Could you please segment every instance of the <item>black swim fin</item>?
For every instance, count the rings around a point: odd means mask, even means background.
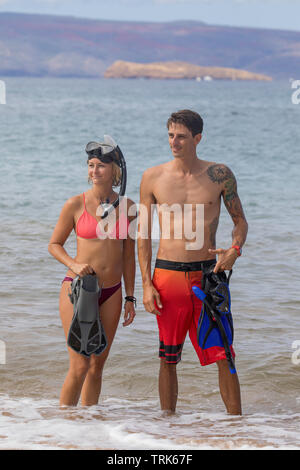
[[[68,346],[78,353],[90,358],[91,354],[100,355],[107,346],[107,339],[100,319],[98,302],[101,292],[96,275],[86,275],[81,278],[77,276],[73,281],[71,285],[71,291],[69,294],[70,300],[74,306],[74,313],[69,332],[67,342]]]

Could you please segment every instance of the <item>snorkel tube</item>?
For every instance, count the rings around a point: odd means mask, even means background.
[[[118,197],[114,202],[104,209],[104,213],[102,214],[101,219],[106,218],[113,210],[117,208],[120,203],[120,199],[124,196],[126,191],[127,177],[126,161],[120,148],[116,143],[110,135],[104,135],[104,139],[103,143],[95,142],[89,142],[86,147],[86,152],[88,156],[88,161],[92,158],[97,158],[104,163],[109,163],[114,162],[120,167],[122,175],[121,180],[120,189]]]

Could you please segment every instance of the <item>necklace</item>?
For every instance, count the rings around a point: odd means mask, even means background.
[[[110,194],[104,201],[100,199],[100,204],[104,212],[106,211],[111,204],[110,202],[110,198],[113,193],[113,192],[112,190]]]

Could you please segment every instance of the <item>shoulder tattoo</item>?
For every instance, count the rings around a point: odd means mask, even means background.
[[[209,166],[207,170],[207,173],[210,179],[215,183],[221,184],[230,178],[234,176],[230,169],[224,165],[220,164],[216,164]]]
[[[223,184],[224,188],[224,199],[229,202],[234,199],[237,195],[237,185],[236,180],[234,175],[230,169],[224,165],[218,164],[214,164],[207,169],[207,173],[212,182],[219,184]]]
[[[217,183],[219,184],[224,182],[226,178],[226,170],[223,166],[216,164],[209,166],[207,170],[207,173],[212,182]]]

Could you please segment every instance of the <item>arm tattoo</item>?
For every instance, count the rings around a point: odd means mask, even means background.
[[[219,221],[219,217],[216,217],[211,223],[209,227],[210,238],[210,242],[213,248],[217,247],[216,246],[216,234],[218,226]]]
[[[218,164],[214,164],[207,169],[207,173],[212,182],[223,185],[222,194],[225,206],[226,207],[234,222],[235,223],[241,218],[245,219],[243,209],[239,197],[237,193],[237,184],[236,179],[234,175],[230,169],[224,165]]]

